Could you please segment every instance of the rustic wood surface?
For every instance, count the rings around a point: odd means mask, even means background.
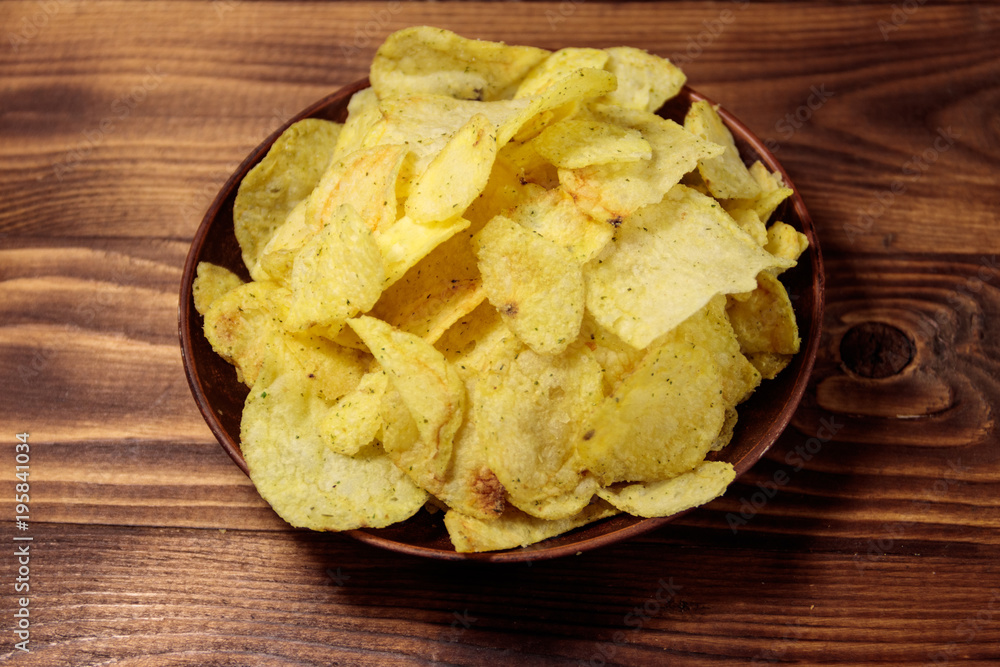
[[[577,0],[547,3],[119,2],[0,2],[0,446],[0,591],[0,664],[23,665],[744,664],[748,663],[939,664],[1000,661],[1000,452],[996,408],[1000,401],[1000,7],[991,3],[605,3]],[[193,402],[182,371],[176,330],[178,281],[190,239],[214,194],[246,154],[290,115],[338,87],[362,77],[377,44],[392,30],[424,22],[465,34],[545,47],[633,45],[676,59],[697,89],[723,104],[770,143],[798,185],[819,228],[826,260],[827,310],[823,345],[809,391],[790,428],[767,456],[723,497],[642,539],[565,559],[507,566],[463,566],[397,556],[339,536],[293,532],[274,516],[210,435]],[[30,433],[30,521],[26,532],[15,527],[15,443],[21,432]],[[16,649],[19,599],[30,597],[30,653]],[[19,548],[30,543],[30,593],[16,593]]]

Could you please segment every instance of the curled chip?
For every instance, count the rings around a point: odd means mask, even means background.
[[[211,263],[199,265],[193,292],[210,343],[251,390],[244,405],[240,445],[253,482],[278,514],[293,525],[326,531],[385,526],[405,520],[425,506],[440,511],[456,551],[465,553],[522,547],[623,511],[641,517],[667,516],[710,501],[725,491],[735,475],[730,464],[705,459],[732,439],[742,401],[787,364],[800,345],[792,303],[778,277],[808,246],[803,234],[773,217],[792,190],[759,162],[746,168],[730,132],[709,103],[695,103],[682,126],[655,113],[685,82],[684,74],[667,60],[633,47],[542,49],[476,40],[424,25],[395,32],[379,48],[369,74],[372,86],[353,95],[344,125],[311,119],[291,126],[241,184],[234,208],[235,231],[251,282]]]

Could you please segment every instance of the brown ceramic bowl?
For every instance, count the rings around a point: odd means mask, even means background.
[[[261,160],[280,133],[292,123],[305,118],[320,118],[343,122],[346,118],[348,101],[353,94],[369,84],[365,79],[343,88],[303,110],[254,150],[225,184],[205,216],[193,240],[184,268],[179,305],[179,330],[184,366],[194,398],[213,434],[244,473],[248,471],[239,446],[241,413],[248,389],[236,379],[235,370],[214,352],[203,335],[203,322],[193,305],[192,286],[198,262],[207,261],[226,267],[249,280],[234,234],[232,212],[234,199],[240,182],[251,168]],[[801,352],[775,380],[764,382],[750,399],[739,407],[739,419],[732,443],[715,457],[733,463],[738,478],[760,459],[787,426],[803,394],[818,348],[823,305],[823,272],[818,237],[798,190],[774,215],[806,234],[812,246],[795,267],[781,277],[794,302],[803,342]],[[638,536],[664,525],[678,516],[648,519],[619,515],[525,548],[478,554],[456,554],[438,515],[420,512],[407,521],[387,528],[354,530],[347,533],[363,542],[402,553],[449,560],[508,562],[536,560],[570,555]],[[759,159],[771,170],[780,173],[789,187],[795,189],[789,176],[758,138],[733,116],[720,107],[719,112],[733,134],[746,163]],[[687,87],[659,111],[660,115],[680,121],[692,102],[706,98]]]

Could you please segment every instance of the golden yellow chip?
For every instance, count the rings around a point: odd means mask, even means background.
[[[766,239],[765,250],[776,256],[791,260],[796,261],[808,247],[809,243],[806,236],[792,227],[780,221],[776,221],[766,231]]]
[[[472,312],[486,297],[476,262],[467,233],[461,233],[453,236],[433,250],[407,271],[403,276],[384,292],[369,314],[407,332],[415,334],[433,344],[455,321]]]
[[[553,519],[571,517],[586,506],[596,488],[595,480],[582,473],[583,467],[576,454],[576,445],[587,417],[602,399],[601,369],[588,349],[576,345],[559,355],[539,355],[526,348],[497,361],[495,367],[478,381],[476,418],[485,437],[490,467],[506,489],[510,503],[532,516]]]
[[[357,150],[331,164],[309,198],[305,213],[305,222],[307,226],[317,231],[326,226],[339,207],[346,204],[351,206],[372,232],[393,225],[397,217],[396,182],[407,151],[406,147],[401,145],[381,145]]]
[[[720,155],[699,161],[698,170],[710,194],[718,198],[755,198],[762,192],[760,187],[740,157],[732,135],[713,106],[705,100],[693,102],[685,117],[684,128],[707,141],[723,146],[724,152]]]
[[[333,154],[332,161],[340,160],[350,154],[365,147],[365,141],[370,135],[374,127],[382,118],[382,114],[379,104],[378,98],[373,89],[369,87],[354,93],[348,103],[348,116],[337,139]]]
[[[351,327],[365,343],[371,353],[386,372],[390,381],[415,421],[419,439],[412,444],[411,457],[436,474],[443,474],[450,464],[453,439],[463,420],[465,408],[465,387],[457,373],[443,356],[431,344],[416,336],[399,330],[373,317],[362,316],[348,321]]]
[[[728,486],[735,478],[735,471],[729,462],[706,461],[697,465],[694,469],[669,479],[656,482],[631,484],[620,487],[605,487],[597,491],[598,496],[616,508],[631,515],[649,518],[671,516],[675,514],[709,502],[724,493]]]
[[[598,49],[569,47],[558,50],[548,56],[531,70],[520,84],[513,98],[527,97],[541,92],[579,70],[586,68],[602,69],[609,58],[609,53]]]
[[[760,187],[760,192],[757,196],[750,198],[737,198],[722,201],[724,208],[732,213],[740,209],[749,209],[754,211],[762,223],[766,223],[777,208],[783,201],[793,194],[792,190],[784,186],[779,175],[769,172],[763,164],[757,161],[748,170]]]
[[[486,456],[485,442],[481,439],[474,412],[469,410],[453,440],[450,460],[444,470],[436,470],[428,466],[422,456],[419,431],[412,415],[395,389],[389,389],[381,406],[383,426],[382,438],[386,452],[399,468],[446,506],[457,510],[468,516],[487,521],[498,518],[504,510],[505,504],[504,488],[490,468]]]
[[[552,124],[531,141],[534,149],[556,167],[568,169],[579,169],[588,166],[649,160],[652,156],[652,148],[638,130],[596,120],[571,118]]]
[[[496,130],[484,114],[476,114],[456,132],[413,184],[405,205],[406,215],[418,222],[436,222],[452,219],[462,214],[485,187],[490,175],[497,150]]]
[[[243,284],[243,280],[233,272],[223,267],[206,262],[200,262],[196,268],[196,277],[192,285],[193,298],[196,311],[203,315],[205,315],[212,303],[230,291]]]
[[[735,208],[727,211],[738,225],[754,239],[759,245],[764,246],[767,242],[767,231],[763,223],[754,209],[742,208]]]
[[[291,210],[311,193],[329,164],[340,129],[340,124],[318,119],[306,119],[291,125],[274,143],[263,160],[254,167],[241,182],[233,207],[234,230],[246,266],[251,269],[256,265],[258,255],[278,227],[284,223]]]
[[[582,209],[598,220],[616,225],[643,206],[661,201],[666,193],[688,172],[695,168],[699,160],[721,154],[723,148],[699,139],[676,123],[647,112],[607,106],[596,108],[595,115],[600,120],[639,132],[652,148],[652,157],[648,160],[587,166],[580,169],[559,169],[559,182]]]
[[[721,398],[727,407],[735,406],[748,398],[760,384],[761,377],[754,367],[743,355],[741,345],[728,317],[727,310],[727,300],[725,296],[717,295],[706,304],[703,308],[679,325],[672,334],[689,343],[704,348],[711,356],[719,371],[722,391]]]
[[[428,496],[397,468],[376,445],[365,446],[353,456],[338,454],[329,446],[321,426],[334,398],[331,394],[341,393],[351,380],[356,384],[364,364],[355,353],[341,349],[293,345],[274,347],[262,367],[258,381],[247,398],[241,426],[241,448],[252,480],[261,495],[284,520],[294,526],[322,530],[348,530],[366,527],[382,527],[407,519],[422,507]]]
[[[519,84],[530,71],[550,55],[548,50],[525,46],[509,46],[502,43],[464,38],[450,31],[426,26],[417,26],[393,32],[379,48],[372,63],[369,76],[373,88],[380,98],[417,94],[438,94],[465,100],[498,100],[512,97]]]
[[[577,261],[583,263],[597,255],[610,241],[615,229],[606,223],[598,222],[582,211],[568,194],[559,186],[548,190],[537,187],[532,189],[526,189],[520,199],[520,203],[507,214],[509,218],[524,227],[567,249]]]
[[[663,480],[690,470],[704,459],[724,423],[725,404],[722,398],[722,379],[710,353],[704,348],[693,345],[681,336],[670,334],[649,350],[636,369],[621,382],[612,395],[604,399],[597,411],[590,415],[578,442],[578,453],[585,467],[603,486],[623,481],[634,482]]]
[[[525,344],[540,354],[556,354],[566,349],[577,336],[584,312],[584,287],[582,269],[567,249],[502,216],[497,216],[473,237],[473,247],[478,258],[483,287],[489,300],[500,313],[506,323]]]
[[[267,282],[251,282],[236,287],[213,301],[204,316],[204,331],[206,338],[216,353],[235,366],[238,380],[249,386],[253,386],[265,357],[274,340],[281,335],[291,299],[291,292],[275,283]]]
[[[757,286],[747,298],[739,299],[730,298],[727,307],[727,314],[743,352],[758,369],[765,379],[772,379],[800,349],[800,339],[794,311],[788,294],[781,282],[771,272],[763,271],[757,277]]]
[[[587,307],[598,322],[635,347],[644,348],[696,312],[715,295],[746,291],[754,287],[756,274],[765,269],[788,265],[788,261],[767,253],[724,212],[716,201],[679,184],[660,203],[645,207],[623,222],[614,241],[596,258],[585,265]]]
[[[595,500],[574,516],[555,520],[538,519],[509,506],[498,520],[484,521],[454,510],[450,510],[445,514],[444,522],[456,551],[462,553],[494,551],[527,546],[582,526],[617,514],[619,510],[600,500]]]
[[[586,312],[581,327],[580,341],[591,351],[601,367],[605,395],[611,394],[621,380],[626,376],[631,373],[644,356],[644,350],[638,349],[626,343],[613,333],[597,323],[589,312]]]
[[[362,378],[357,387],[340,397],[321,420],[320,432],[328,446],[335,452],[348,456],[353,456],[364,447],[371,444],[381,426],[380,408],[387,384],[387,377],[383,371],[377,370],[366,373]]]
[[[654,112],[660,108],[665,101],[677,95],[684,85],[686,78],[682,71],[666,59],[632,47],[613,47],[605,49],[610,58],[604,67],[616,77],[618,84],[616,89],[600,101],[636,110]]]
[[[380,250],[369,227],[349,204],[345,204],[333,211],[322,230],[307,243],[295,258],[291,279],[292,301],[286,324],[291,330],[303,330],[320,326],[335,335],[347,319],[372,307],[380,296],[386,277]]]
[[[470,224],[469,220],[459,217],[440,222],[422,224],[404,216],[388,228],[376,233],[375,240],[381,254],[385,273],[385,287],[388,288],[401,278],[415,265],[440,245],[458,233],[468,228]]]

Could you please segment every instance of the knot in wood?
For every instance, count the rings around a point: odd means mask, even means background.
[[[885,378],[898,374],[912,361],[915,351],[914,343],[907,334],[894,326],[881,322],[868,322],[854,326],[848,330],[840,342],[840,354],[842,362],[850,371],[859,376],[869,378]]]

